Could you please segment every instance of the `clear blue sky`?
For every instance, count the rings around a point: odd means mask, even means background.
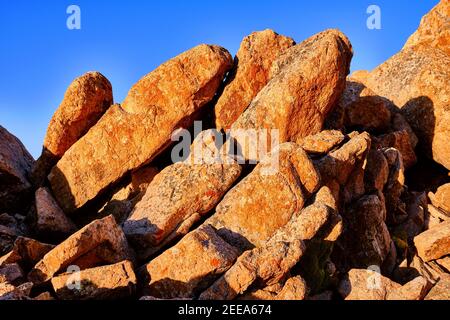
[[[339,28],[351,39],[355,53],[351,70],[372,69],[400,50],[409,35],[415,31],[422,16],[437,4],[439,0],[361,0],[339,1],[325,0],[317,1],[257,0],[198,1],[106,0],[40,0],[0,0],[0,124],[19,137],[35,157],[39,155],[48,122],[61,101],[67,87],[74,78],[90,70],[100,71],[112,82],[115,102],[121,102],[132,85],[143,76],[168,59],[200,43],[219,44],[235,54],[243,37],[254,31],[270,28],[279,33],[293,37],[298,42],[326,28]],[[366,9],[372,3],[382,8],[382,30],[369,30],[366,26]],[[76,3],[81,9],[81,30],[68,30],[66,26],[66,7]]]

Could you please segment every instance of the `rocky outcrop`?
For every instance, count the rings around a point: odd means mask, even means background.
[[[165,63],[135,84],[121,106],[115,105],[108,109],[100,121],[69,150],[52,170],[49,179],[55,196],[65,213],[71,213],[93,199],[106,188],[116,182],[128,172],[149,162],[170,144],[172,134],[176,129],[190,127],[200,110],[211,101],[225,74],[232,66],[231,55],[224,49],[217,46],[200,45]]]

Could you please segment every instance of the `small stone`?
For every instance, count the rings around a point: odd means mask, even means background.
[[[340,131],[334,130],[324,130],[317,134],[303,138],[298,142],[301,147],[308,153],[315,154],[325,154],[329,152],[334,148],[344,141],[345,137]]]
[[[441,278],[434,287],[433,287],[425,298],[425,300],[450,300],[450,275],[446,274],[441,277]]]
[[[54,248],[55,246],[53,245],[42,243],[33,239],[22,237],[18,237],[15,241],[11,251],[7,254],[0,258],[0,267],[6,264],[15,263],[19,263],[23,268],[28,270],[35,265],[38,261],[42,259],[44,255]]]

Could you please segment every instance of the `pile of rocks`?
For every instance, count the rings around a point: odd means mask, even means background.
[[[0,212],[0,259],[0,299],[204,299],[269,299],[294,300],[365,299],[390,300],[450,299],[450,114],[450,3],[444,0],[429,13],[401,51],[372,72],[358,71],[348,77],[353,51],[349,39],[338,30],[326,30],[298,44],[268,29],[245,37],[234,61],[226,49],[218,46],[200,45],[168,61],[135,84],[122,104],[113,104],[112,85],[97,71],[85,74],[70,85],[48,128],[41,157],[35,162],[19,140],[0,126]],[[182,129],[192,130],[195,120],[201,120],[205,130],[196,136],[189,154],[180,162],[172,163],[169,156],[176,151],[172,134]],[[239,134],[263,129],[270,143]],[[238,146],[239,156],[228,152],[230,146]],[[225,143],[219,141],[227,131]]]

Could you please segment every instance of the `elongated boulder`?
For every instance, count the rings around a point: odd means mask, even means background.
[[[55,196],[65,213],[71,213],[85,204],[129,172],[151,161],[171,143],[171,135],[176,129],[190,127],[198,113],[214,96],[226,72],[232,67],[232,59],[227,50],[217,46],[200,45],[168,61],[146,76],[133,86],[122,105],[113,105],[94,127],[68,150],[51,172],[49,178]]]
[[[199,228],[186,235],[177,245],[167,250],[159,256],[143,267],[142,273],[146,283],[145,287],[149,294],[157,298],[192,298],[206,288],[221,274],[230,268],[238,256],[238,251],[222,239],[211,226],[206,225]]]
[[[28,275],[29,280],[36,284],[42,283],[49,280],[57,273],[63,271],[69,266],[77,266],[81,270],[101,265],[115,263],[120,261],[133,259],[133,255],[128,246],[125,236],[120,228],[116,223],[112,215],[100,220],[96,220],[78,231],[63,242],[50,251],[39,261]]]
[[[441,49],[450,55],[450,23],[449,19],[450,15],[450,2],[447,0],[441,0],[429,13],[422,18],[419,28],[408,40],[404,48],[412,47],[421,44]]]
[[[116,264],[83,270],[79,272],[59,275],[51,279],[52,286],[58,298],[62,300],[107,300],[125,298],[133,294],[137,284],[137,280],[133,270],[133,264],[129,261],[123,261]]]
[[[131,241],[142,251],[149,247],[156,247],[168,237],[172,238],[170,234],[177,234],[177,237],[183,236],[190,228],[186,223],[191,225],[203,216],[211,211],[222,198],[225,193],[240,175],[241,167],[236,161],[221,152],[215,145],[216,137],[212,129],[201,133],[196,139],[191,147],[191,154],[185,161],[177,163],[165,168],[162,172],[158,174],[150,184],[142,200],[138,203],[128,219],[123,225],[124,232]],[[181,231],[180,227],[184,227],[185,231]]]
[[[231,127],[231,134],[242,148],[243,155],[247,159],[256,160],[250,150],[257,150],[261,147],[256,138],[246,142],[248,137],[242,137],[240,133],[243,129],[250,130],[268,129],[270,136],[278,135],[279,143],[292,141],[294,142],[309,135],[315,134],[321,131],[324,120],[339,98],[344,89],[352,55],[351,45],[347,38],[337,30],[327,30],[287,50],[275,61],[271,71],[272,78],[253,100],[245,111]]]
[[[266,85],[269,80],[269,73],[273,63],[283,51],[295,44],[292,39],[278,34],[268,29],[263,31],[253,33],[243,39],[235,59],[235,64],[233,70],[227,77],[227,84],[215,107],[216,123],[217,129],[229,129],[247,107],[262,88]]]
[[[441,209],[446,212],[450,215],[450,183],[441,186],[437,189],[436,193],[429,193],[429,197],[434,206]]]
[[[22,237],[18,237],[14,243],[12,250],[8,253],[0,258],[0,266],[7,264],[13,263],[17,263],[27,270],[31,269],[36,263],[42,259],[44,255],[54,248],[55,246],[53,245],[42,243],[33,239]]]
[[[113,98],[112,87],[109,81],[99,72],[88,72],[75,80],[71,83],[66,92],[63,100],[50,121],[44,141],[42,154],[33,170],[33,182],[38,185],[41,185],[51,169],[56,163],[74,143],[84,135],[101,117],[113,103]]]
[[[205,222],[214,226],[226,241],[243,250],[249,249],[264,244],[278,229],[286,224],[294,215],[299,213],[309,196],[319,188],[320,177],[310,159],[301,147],[293,143],[287,143],[278,146],[258,164],[254,170],[237,185],[227,193],[217,207],[214,215]]]
[[[450,80],[450,56],[441,50],[423,45],[406,48],[375,69],[367,79],[366,83],[375,93],[392,101],[397,107],[401,108],[401,112],[413,129],[419,139],[419,145],[426,154],[437,162],[450,169],[450,146],[447,141],[450,134],[450,111],[449,107],[450,91],[448,84]]]
[[[0,212],[10,212],[23,211],[27,206],[28,200],[30,200],[31,192],[30,175],[34,160],[21,142],[4,128],[0,125]]]

